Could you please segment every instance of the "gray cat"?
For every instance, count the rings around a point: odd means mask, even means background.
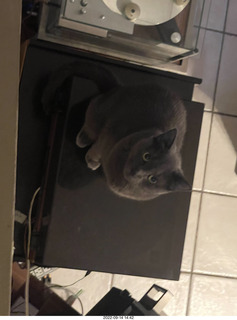
[[[85,122],[76,139],[76,144],[81,148],[91,145],[86,155],[86,161],[89,168],[95,170],[102,166],[109,188],[115,193],[120,196],[136,200],[148,200],[169,192],[190,189],[189,185],[184,178],[182,171],[181,151],[186,129],[186,112],[182,102],[176,95],[157,85],[144,85],[140,86],[117,87],[106,93],[102,94],[92,100],[89,105],[86,114]]]
[[[92,99],[88,107],[83,127],[77,136],[76,143],[81,148],[92,145],[86,155],[86,161],[90,169],[96,170],[101,164],[109,187],[112,191],[120,196],[136,200],[149,200],[167,192],[190,189],[189,185],[183,177],[180,153],[186,129],[186,112],[182,102],[176,95],[157,85],[148,85],[121,87],[115,75],[97,63],[93,63],[86,60],[82,62],[75,61],[69,64],[63,65],[52,72],[47,83],[42,96],[42,105],[46,113],[61,112],[67,108],[67,98],[64,94],[65,88],[70,84],[70,80],[74,75],[91,80],[97,84],[99,90],[102,94]]]

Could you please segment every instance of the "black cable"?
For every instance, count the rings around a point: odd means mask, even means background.
[[[47,287],[51,288],[52,287],[56,287],[58,286],[66,288],[72,286],[82,280],[86,277],[91,273],[91,271],[87,271],[85,275],[81,278],[70,284],[66,285],[59,285],[55,284],[47,286]]]

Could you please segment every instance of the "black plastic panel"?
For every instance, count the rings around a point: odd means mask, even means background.
[[[45,210],[44,214],[50,218],[44,227],[40,238],[43,250],[38,253],[36,262],[42,265],[73,268],[178,280],[179,276],[191,194],[190,192],[175,193],[162,196],[154,200],[141,202],[120,198],[112,193],[107,186],[101,170],[94,172],[87,169],[84,159],[85,151],[75,146],[75,137],[83,122],[86,105],[80,102],[86,98],[82,94],[90,96],[98,90],[93,82],[75,77],[72,86],[68,113],[59,115],[53,149],[53,156],[44,206]],[[20,99],[17,186],[17,194],[16,209],[27,211],[33,192],[41,184],[49,127],[49,119],[43,115],[40,103],[40,95],[47,76],[59,66],[73,61],[86,59],[86,53],[58,51],[58,45],[52,50],[52,43],[49,50],[44,46],[31,46],[28,50],[21,84]],[[183,160],[184,174],[192,185],[195,166],[203,109],[203,105],[188,101],[191,100],[195,79],[173,74],[161,72],[139,67],[109,61],[95,56],[96,61],[114,72],[122,84],[155,82],[176,91],[185,101],[188,114],[188,128],[183,150]]]

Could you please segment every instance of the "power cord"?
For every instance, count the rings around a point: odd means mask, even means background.
[[[48,286],[48,287],[57,286],[58,286],[66,288],[74,285],[80,281],[81,281],[91,273],[91,271],[87,271],[85,275],[81,278],[70,284],[66,285],[61,285],[53,284]]]
[[[30,272],[30,254],[31,234],[31,225],[32,211],[35,200],[36,197],[40,190],[40,186],[35,192],[33,195],[30,205],[28,216],[28,236],[27,241],[26,262],[26,273],[25,294],[25,315],[29,317],[29,292]],[[69,287],[74,285],[83,279],[91,273],[92,272],[88,270],[85,275],[81,278],[70,284],[62,286],[61,285],[53,284],[47,287],[52,288],[60,288],[68,290],[73,294],[71,295],[80,302],[80,303],[83,315],[83,306],[81,301],[79,297],[74,294],[71,290],[67,289]]]
[[[59,289],[61,289],[70,293],[69,297],[66,299],[66,303],[68,303],[71,307],[75,301],[76,301],[77,299],[80,304],[81,310],[81,314],[84,315],[84,309],[83,304],[80,298],[79,299],[79,295],[84,291],[81,289],[76,293],[75,293],[71,290],[63,286],[57,285],[52,285],[54,286],[50,286],[50,288]]]
[[[26,274],[25,293],[25,315],[29,316],[29,290],[30,272],[30,252],[31,234],[31,223],[32,211],[35,199],[37,195],[40,190],[40,186],[35,192],[32,198],[30,205],[28,217],[28,239],[27,243],[26,260]]]
[[[50,288],[57,289],[61,289],[67,291],[71,294],[67,299],[66,302],[70,305],[71,305],[76,301],[74,300],[78,300],[80,304],[81,308],[81,312],[82,316],[84,314],[84,310],[82,302],[79,296],[83,291],[81,288],[76,294],[68,288],[74,285],[85,278],[86,277],[91,273],[91,271],[87,271],[85,275],[81,278],[70,284],[65,285],[53,284],[48,284],[47,287]]]

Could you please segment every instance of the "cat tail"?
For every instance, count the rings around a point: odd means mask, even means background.
[[[119,82],[113,73],[104,67],[102,67],[96,63],[90,62],[72,62],[74,63],[67,64],[55,70],[49,77],[49,79],[43,92],[41,100],[44,112],[49,115],[51,112],[61,110],[62,101],[63,99],[63,94],[73,76],[78,76],[90,80],[94,81],[101,93],[103,93],[112,90],[114,87],[119,86]]]

